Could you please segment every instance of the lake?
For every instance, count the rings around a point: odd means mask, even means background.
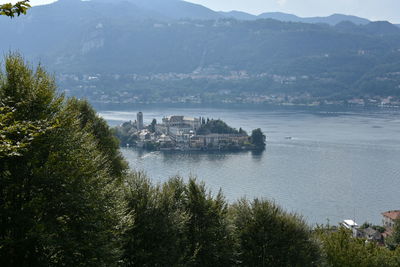
[[[302,214],[310,224],[329,222],[335,224],[345,219],[355,219],[359,224],[367,221],[377,224],[381,224],[381,212],[400,208],[400,115],[399,111],[375,110],[335,110],[311,109],[307,110],[287,109],[214,108],[172,107],[145,106],[140,108],[144,115],[145,123],[150,123],[154,117],[158,120],[167,115],[180,115],[221,119],[236,128],[241,127],[250,133],[252,129],[261,128],[267,136],[267,149],[262,155],[250,152],[228,153],[179,153],[143,152],[125,148],[121,149],[132,169],[145,171],[154,182],[162,182],[175,175],[179,174],[186,179],[193,175],[203,182],[216,194],[221,187],[229,203],[244,196],[250,199],[257,197],[272,200],[282,206],[285,210]],[[98,113],[107,120],[110,125],[116,125],[125,121],[134,120],[139,109],[102,110]]]

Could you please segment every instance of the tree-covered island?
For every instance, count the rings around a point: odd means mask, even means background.
[[[139,112],[135,121],[126,122],[114,129],[115,135],[120,141],[122,146],[136,147],[151,150],[174,151],[223,151],[264,150],[266,137],[260,129],[253,130],[250,136],[241,128],[238,130],[229,126],[223,121],[219,119],[216,120],[202,117],[196,118],[175,115],[163,118],[160,124],[153,118],[152,123],[146,126],[143,122],[143,113]]]

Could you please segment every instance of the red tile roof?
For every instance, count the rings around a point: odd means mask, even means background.
[[[392,220],[400,219],[400,210],[396,210],[394,211],[390,211],[382,213],[383,216],[386,217],[390,218]]]

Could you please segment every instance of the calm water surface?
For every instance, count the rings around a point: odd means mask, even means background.
[[[220,118],[236,128],[241,127],[249,132],[255,128],[261,128],[267,135],[267,150],[261,154],[255,154],[251,152],[235,153],[183,153],[141,152],[130,149],[122,149],[123,153],[133,169],[145,171],[156,182],[162,182],[177,174],[184,177],[195,176],[206,183],[213,192],[217,192],[221,187],[229,202],[244,196],[250,198],[259,197],[273,200],[289,211],[300,213],[311,223],[336,223],[344,219],[353,218],[360,223],[366,221],[381,223],[381,212],[392,209],[400,209],[400,117],[398,112],[383,111],[379,112],[351,111],[344,112],[308,111],[275,111],[242,109],[174,108],[149,107],[142,109],[147,124],[155,117],[158,121],[165,115],[179,114],[196,117],[201,116],[212,118]],[[101,111],[100,113],[112,126],[122,122],[135,119],[136,110],[128,111]]]

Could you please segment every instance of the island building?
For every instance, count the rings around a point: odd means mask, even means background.
[[[138,112],[137,115],[137,128],[139,131],[143,129],[144,127],[143,118],[143,114],[142,112]]]
[[[173,115],[175,116],[164,117],[161,124],[157,124],[155,129],[157,134],[163,134],[174,137],[178,137],[182,139],[188,139],[190,136],[195,134],[197,130],[201,127],[201,120],[198,118],[194,118],[183,116]]]
[[[248,135],[242,134],[208,134],[206,135],[199,135],[193,136],[190,140],[190,146],[194,148],[210,147],[214,148],[218,148],[219,146],[223,146],[231,144],[232,145],[240,146],[242,144],[246,143],[249,139]]]
[[[195,131],[201,127],[201,122],[200,118],[193,118],[184,116],[180,116],[174,115],[175,116],[164,117],[162,120],[163,124],[167,127],[172,128],[178,128],[182,129],[187,128],[192,130]]]
[[[152,143],[161,150],[212,150],[235,149],[243,149],[249,142],[249,137],[246,133],[230,134],[197,134],[202,125],[202,118],[195,118],[178,115],[169,116],[162,119],[162,123],[157,123],[153,130],[143,124],[143,113],[140,111],[137,115],[137,121],[131,126],[135,127],[135,132],[133,133],[137,138],[137,147],[144,147],[148,144]]]

